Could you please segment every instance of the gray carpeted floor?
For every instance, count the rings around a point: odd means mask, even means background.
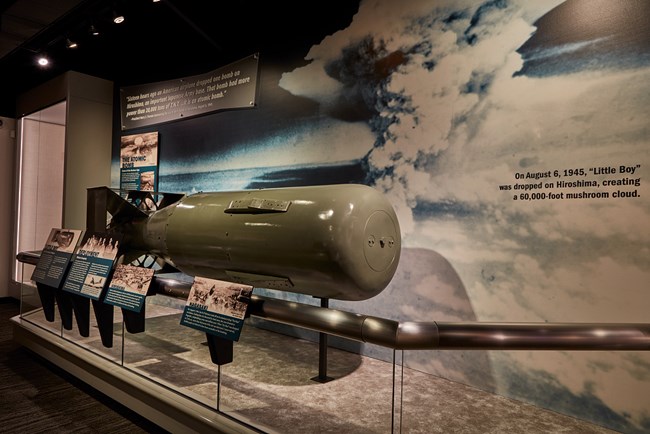
[[[9,319],[19,313],[18,303],[3,299],[0,303],[0,433],[123,433],[127,434],[148,433],[164,433],[165,431],[143,418],[62,371],[45,360],[14,343],[12,339],[12,329]]]

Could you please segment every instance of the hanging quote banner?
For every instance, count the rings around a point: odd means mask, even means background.
[[[256,103],[259,54],[255,54],[241,60],[207,73],[174,80],[120,88],[121,124],[122,131],[205,114],[219,110],[254,107]]]

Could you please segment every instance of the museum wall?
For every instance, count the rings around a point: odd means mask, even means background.
[[[15,138],[15,120],[10,118],[0,117],[0,196],[6,198],[8,204],[13,204],[14,190],[14,174],[16,141]],[[0,298],[12,296],[9,291],[11,274],[11,266],[13,258],[12,252],[13,240],[13,206],[0,207]]]
[[[332,307],[400,321],[426,321],[648,323],[650,268],[648,246],[650,231],[648,177],[650,165],[650,5],[643,0],[618,2],[573,0],[482,2],[363,0],[347,24],[305,45],[303,40],[279,53],[260,53],[259,99],[255,108],[222,112],[133,130],[114,130],[111,185],[119,186],[119,136],[154,131],[159,132],[159,191],[186,193],[338,183],[365,183],[384,193],[398,212],[403,240],[402,258],[394,279],[382,294],[363,302],[333,302]],[[508,397],[518,399],[628,433],[650,433],[650,355],[646,353],[594,351],[437,351],[408,351],[403,358],[407,366]],[[380,359],[388,356],[383,350],[363,345],[360,352]]]
[[[85,228],[86,204],[86,192],[87,188],[110,184],[110,169],[113,107],[113,82],[70,71],[35,88],[20,96],[17,101],[17,110],[22,116],[45,108],[62,101],[67,101],[65,140],[64,210],[63,215],[64,227],[75,228]]]
[[[86,192],[88,188],[105,185],[110,182],[110,167],[105,163],[111,160],[111,153],[110,149],[113,107],[112,102],[113,84],[109,81],[74,73],[69,76],[68,110],[67,114],[64,211],[64,227],[75,228],[85,228],[86,218]]]

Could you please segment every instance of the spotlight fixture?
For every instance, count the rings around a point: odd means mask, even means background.
[[[113,13],[113,22],[117,24],[123,23],[125,20],[125,19],[124,15],[118,14],[115,10]]]
[[[93,25],[95,24],[91,24],[89,29],[89,33],[93,36],[98,36],[100,33],[98,29]]]
[[[66,38],[66,47],[69,49],[74,49],[78,47],[78,45],[77,43],[73,41],[68,38]]]
[[[40,56],[37,60],[38,65],[42,66],[40,67],[46,67],[48,64],[49,66],[49,60],[48,58],[44,56]]]

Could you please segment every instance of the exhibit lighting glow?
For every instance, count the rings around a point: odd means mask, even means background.
[[[322,220],[327,220],[331,218],[334,214],[334,210],[329,209],[318,214],[318,217]]]
[[[17,201],[18,204],[22,203],[23,168],[24,140],[24,134],[20,134],[19,137],[18,163],[17,178],[18,178],[17,183],[18,184],[17,191],[18,196]],[[21,222],[22,206],[19,205],[16,212],[16,254],[18,254],[20,249],[20,244]],[[17,266],[19,264],[15,263],[14,278],[17,281],[23,281],[22,268]],[[25,131],[25,118],[23,115],[20,119],[20,131]]]
[[[49,64],[49,60],[46,57],[42,56],[38,58],[37,61],[40,66],[46,66]]]
[[[335,327],[340,324],[344,324],[346,319],[345,315],[341,312],[337,311],[332,311],[327,319],[329,324],[330,325]]]

